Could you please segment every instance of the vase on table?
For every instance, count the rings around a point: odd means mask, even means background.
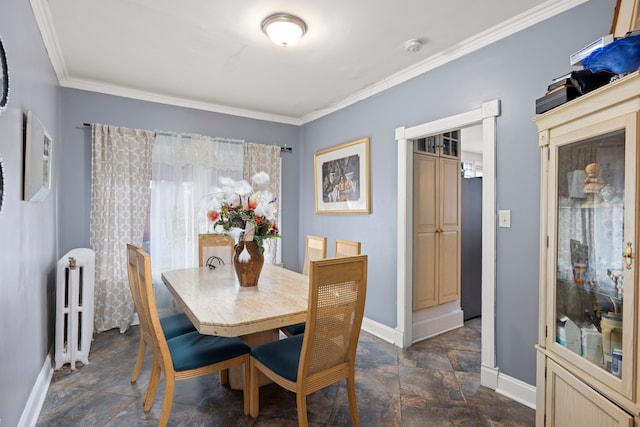
[[[264,258],[261,249],[255,240],[249,241],[241,241],[235,245],[234,251],[233,262],[237,277],[241,286],[245,287],[256,286],[264,263]],[[246,250],[246,254],[242,252]]]

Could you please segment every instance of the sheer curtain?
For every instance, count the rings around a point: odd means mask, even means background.
[[[254,143],[243,143],[244,154],[243,158],[244,168],[243,176],[246,181],[251,182],[251,177],[258,172],[265,172],[269,175],[270,179],[267,190],[277,197],[276,206],[278,214],[278,226],[280,226],[281,210],[281,191],[281,160],[280,155],[281,149],[279,146],[258,144]],[[280,263],[280,249],[281,239],[265,239],[264,247],[265,251],[264,253],[265,261],[273,264]]]
[[[161,272],[172,269],[198,266],[198,233],[205,231],[198,229],[198,215],[202,197],[208,193],[214,185],[218,185],[218,176],[227,176],[237,180],[242,178],[243,162],[243,144],[234,141],[197,135],[158,133],[153,150],[153,167],[150,212],[150,250],[154,283],[161,283]],[[161,315],[174,310],[173,299],[164,286],[155,286],[158,309]]]
[[[144,227],[149,197],[149,184],[151,177],[151,156],[156,132],[96,124],[92,124],[91,202],[90,209],[90,244],[96,253],[95,286],[95,311],[94,328],[98,333],[118,327],[124,333],[131,322],[134,308],[128,281],[126,265],[126,243],[140,244],[143,239]]]

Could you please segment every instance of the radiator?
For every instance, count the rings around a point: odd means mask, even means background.
[[[77,360],[87,366],[93,332],[94,304],[95,255],[93,250],[86,248],[78,248],[70,251],[57,262],[56,303],[55,353],[54,357],[56,370],[69,362],[71,370],[75,370]]]

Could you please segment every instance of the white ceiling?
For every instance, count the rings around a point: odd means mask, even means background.
[[[273,0],[252,1],[246,0],[31,0],[35,15],[61,86],[287,123],[300,124],[344,107],[581,3],[587,0],[399,0],[299,0],[295,1]],[[297,46],[285,48],[273,44],[261,31],[261,20],[276,12],[292,13],[303,19],[309,28]],[[425,44],[419,53],[409,53],[404,47],[405,41],[416,38]]]

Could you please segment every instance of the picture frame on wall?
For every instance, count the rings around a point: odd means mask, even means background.
[[[323,150],[314,153],[315,210],[317,214],[370,214],[370,179],[369,138],[362,138]]]
[[[44,127],[31,110],[27,110],[25,114],[24,163],[24,201],[41,201],[45,199],[51,187],[51,183],[52,165],[51,161],[53,142],[50,136]]]

